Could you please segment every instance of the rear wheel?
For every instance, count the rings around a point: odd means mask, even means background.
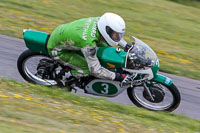
[[[50,75],[42,76],[38,74],[38,65],[42,59],[52,61],[51,58],[50,58],[46,55],[33,52],[30,50],[25,50],[19,57],[17,63],[18,70],[22,77],[27,81],[33,83],[45,85],[55,85],[58,83],[55,80],[50,78],[51,77]]]
[[[174,110],[179,106],[180,102],[181,99],[180,94],[177,88],[174,84],[172,84],[169,86],[164,85],[159,83],[154,83],[153,85],[149,86],[152,96],[154,100],[151,99],[146,92],[143,86],[136,86],[128,88],[127,91],[128,95],[130,99],[136,106],[144,108],[151,110],[158,111],[168,111],[170,112]]]

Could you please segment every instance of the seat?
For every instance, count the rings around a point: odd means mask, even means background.
[[[50,34],[44,32],[36,31],[28,29],[27,31],[25,28],[24,33],[24,37],[25,43],[28,48],[34,52],[35,52],[43,54],[48,55],[47,45],[48,39],[49,41]]]

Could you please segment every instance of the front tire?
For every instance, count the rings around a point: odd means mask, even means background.
[[[144,93],[139,94],[143,97],[143,99],[138,96],[137,97],[136,90],[136,89],[138,86],[128,88],[127,91],[128,95],[130,99],[136,106],[144,108],[155,111],[166,111],[170,112],[174,110],[179,106],[181,99],[180,93],[179,92],[177,88],[174,84],[172,84],[169,86],[164,85],[160,84],[158,85],[163,87],[160,87],[165,89],[166,90],[162,92],[166,92],[168,91],[170,93],[168,97],[169,100],[167,100],[171,102],[165,105],[161,105],[161,104],[160,100],[158,104],[158,102],[154,102],[154,103],[146,98],[144,98]],[[162,95],[165,97],[167,97],[167,95]],[[164,99],[163,97],[163,99],[162,102]],[[140,91],[142,91],[141,89]]]

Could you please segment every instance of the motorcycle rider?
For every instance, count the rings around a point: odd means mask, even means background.
[[[75,21],[58,26],[52,33],[50,37],[47,45],[48,51],[53,59],[64,65],[74,69],[75,71],[71,71],[73,75],[78,73],[92,75],[98,78],[112,80],[116,81],[125,82],[132,80],[133,75],[121,74],[110,71],[106,68],[102,67],[96,55],[97,47],[106,47],[111,46],[111,47],[119,45],[124,49],[128,49],[130,45],[129,46],[123,38],[125,31],[125,23],[123,19],[119,15],[112,13],[106,13],[99,17],[93,17],[80,19]],[[64,86],[66,81],[70,78],[71,74],[69,70],[66,69],[61,71],[58,77]],[[80,54],[80,50],[83,55],[82,57]]]

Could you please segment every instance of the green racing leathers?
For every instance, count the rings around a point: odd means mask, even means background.
[[[85,18],[81,19],[68,23],[58,26],[52,33],[49,39],[47,47],[51,57],[55,60],[64,65],[72,68],[78,72],[84,74],[89,74],[99,78],[113,80],[115,79],[116,75],[114,72],[112,72],[101,66],[99,61],[96,55],[96,51],[97,47],[104,47],[108,46],[108,44],[100,39],[100,34],[97,28],[97,23],[99,19],[99,17],[91,17],[89,18]],[[78,53],[82,52],[83,56]]]

